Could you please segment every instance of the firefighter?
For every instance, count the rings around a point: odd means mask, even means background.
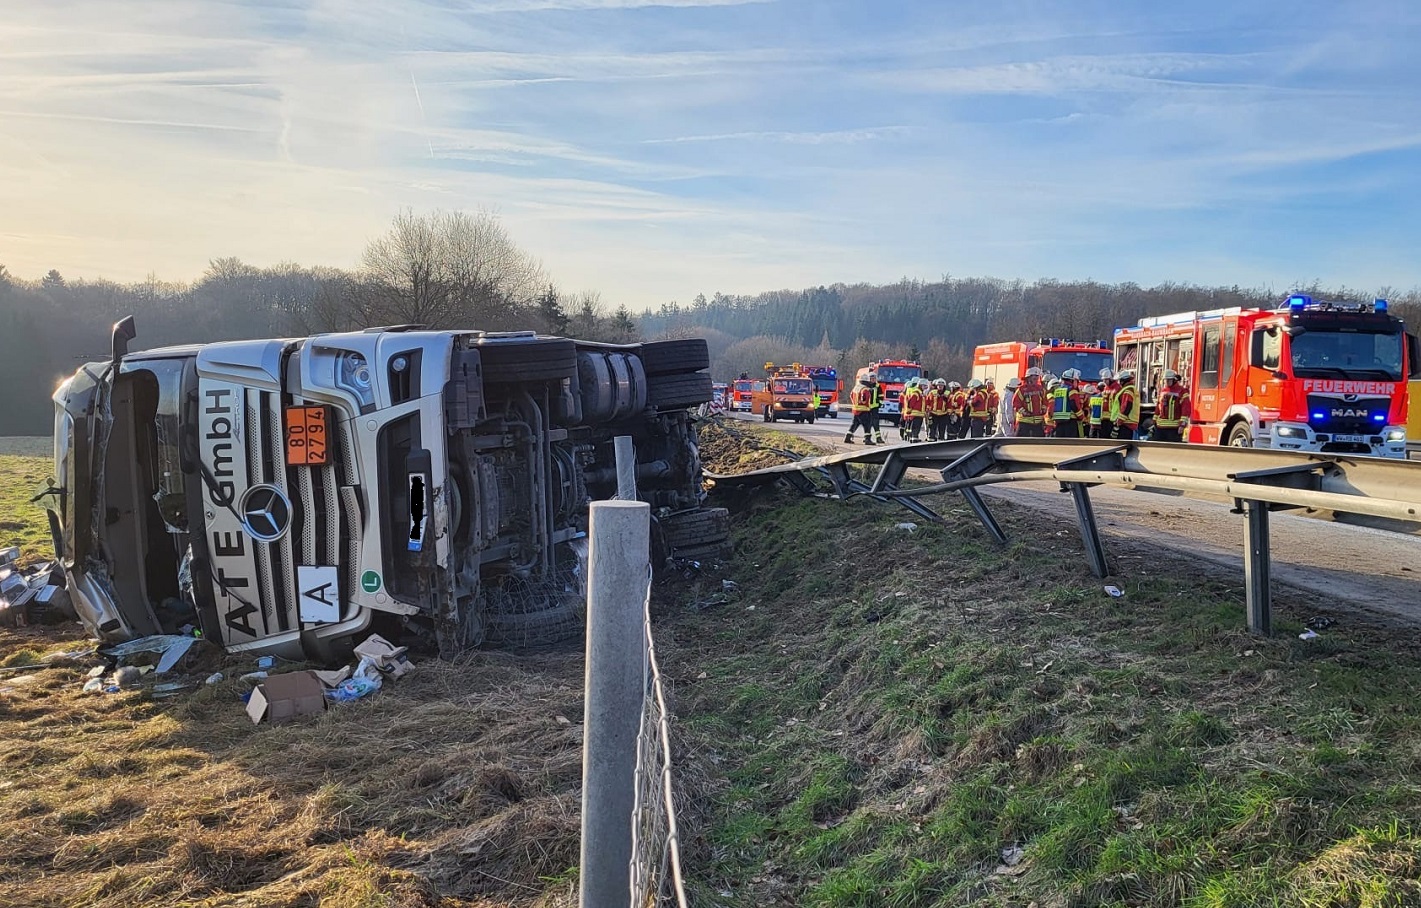
[[[1097,436],[1104,439],[1113,438],[1114,396],[1118,387],[1112,369],[1105,368],[1100,371],[1100,391],[1102,398],[1102,414]]]
[[[880,427],[881,413],[881,408],[883,400],[883,391],[882,386],[878,384],[875,372],[870,372],[868,376],[870,386],[872,390],[871,423],[874,443],[879,444],[885,443]]]
[[[1190,406],[1190,397],[1187,389],[1181,383],[1180,374],[1173,370],[1166,370],[1163,374],[1164,385],[1159,391],[1155,404],[1154,427],[1151,431],[1152,440],[1171,442],[1182,442],[1181,430],[1187,425]]]
[[[1024,382],[1014,393],[1013,408],[1017,421],[1016,434],[1021,437],[1044,437],[1044,422],[1049,410],[1046,392],[1041,383],[1042,371],[1039,367],[1032,367],[1027,370]]]
[[[996,434],[1005,437],[1013,437],[1016,433],[1016,417],[1013,405],[1016,391],[1021,385],[1021,380],[1014,376],[1007,381],[1005,388],[1006,393],[1001,396],[996,422]]]
[[[1141,416],[1141,403],[1138,390],[1135,383],[1135,372],[1130,369],[1123,369],[1116,374],[1116,380],[1119,386],[1113,397],[1113,438],[1119,440],[1130,440],[1135,438]]]
[[[984,380],[986,385],[986,409],[988,409],[988,418],[986,418],[986,434],[991,435],[996,435],[996,413],[1002,404],[1002,396],[996,392],[996,382],[989,378]]]
[[[989,397],[983,381],[979,379],[971,379],[968,385],[968,402],[969,436],[974,439],[984,437],[988,434],[988,427],[990,420]]]
[[[875,444],[874,433],[873,408],[876,395],[876,378],[870,373],[858,380],[850,395],[850,401],[853,421],[844,439],[845,443],[853,444],[854,438],[854,431],[862,425],[864,432],[864,444],[869,445]]]
[[[925,413],[925,394],[921,379],[913,378],[906,383],[902,396],[902,418],[900,424],[900,433],[905,440],[912,442],[920,442]]]
[[[949,404],[949,396],[946,379],[938,378],[933,381],[931,390],[927,393],[925,403],[928,420],[928,436],[930,440],[937,441],[946,440]]]
[[[964,437],[966,433],[966,417],[967,393],[959,382],[953,380],[949,385],[949,438],[956,439]]]
[[[1099,438],[1104,404],[1103,385],[1086,384],[1083,389],[1086,396],[1087,406],[1087,418],[1086,437],[1093,438]]]
[[[1074,368],[1063,371],[1060,384],[1052,391],[1051,412],[1054,429],[1054,437],[1077,438],[1081,437],[1082,412],[1083,408],[1079,386],[1080,372]]]

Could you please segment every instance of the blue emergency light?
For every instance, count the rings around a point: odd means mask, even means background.
[[[1321,421],[1326,419],[1326,414],[1322,412],[1314,412],[1312,415],[1313,419]]]
[[[1374,312],[1384,314],[1388,311],[1388,301],[1385,299],[1379,298],[1374,300]]]
[[[1381,413],[1372,415],[1373,421],[1378,422],[1383,422],[1387,419],[1387,414],[1379,414]]]
[[[1312,302],[1311,297],[1301,294],[1294,294],[1288,298],[1288,306],[1294,313],[1302,310]]]

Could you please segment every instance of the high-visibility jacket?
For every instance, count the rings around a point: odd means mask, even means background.
[[[978,388],[970,393],[968,406],[970,418],[977,418],[984,419],[988,418],[991,412],[989,408],[989,397],[985,389]]]
[[[1073,418],[1071,399],[1071,390],[1063,384],[1053,389],[1050,393],[1051,399],[1051,407],[1050,414],[1053,421]]]
[[[1122,386],[1116,394],[1114,398],[1115,411],[1116,415],[1113,422],[1134,430],[1139,424],[1141,412],[1141,404],[1137,388],[1133,382]]]
[[[988,405],[991,412],[996,413],[1000,404],[1000,394],[993,388],[985,388],[988,398]]]
[[[1184,419],[1188,419],[1189,405],[1189,396],[1187,390],[1178,385],[1165,385],[1160,391],[1156,402],[1154,423],[1158,426],[1165,428],[1179,427]]]
[[[935,417],[946,416],[949,410],[948,391],[934,388],[925,395],[925,405],[927,413]]]
[[[902,398],[903,415],[907,418],[923,417],[925,410],[925,396],[919,388],[905,388]]]
[[[949,413],[961,417],[965,413],[968,402],[968,394],[966,390],[960,388],[949,393]]]
[[[1013,406],[1016,413],[1018,423],[1029,424],[1042,424],[1049,410],[1049,405],[1045,389],[1038,384],[1025,384],[1015,391]]]
[[[1104,413],[1104,396],[1102,392],[1097,391],[1090,395],[1088,403],[1089,409],[1089,423],[1093,426],[1100,426]]]
[[[1119,390],[1119,386],[1112,381],[1108,383],[1101,391],[1103,400],[1103,412],[1102,419],[1114,422],[1117,414],[1116,403],[1116,396]]]
[[[812,395],[811,402],[811,407],[816,410],[822,405],[822,399],[819,393],[817,391]]]
[[[852,413],[858,413],[866,412],[874,407],[875,389],[867,385],[860,384],[855,387],[851,393],[850,398]]]

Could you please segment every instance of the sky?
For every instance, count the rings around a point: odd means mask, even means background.
[[[7,0],[0,22],[0,265],[30,279],[56,268],[67,278],[195,280],[214,258],[351,267],[400,210],[490,209],[566,291],[600,290],[604,301],[638,309],[705,295],[951,275],[1288,287],[1314,280],[1371,291],[1421,286],[1421,2],[1402,0],[1159,3],[1154,0],[868,0]]]

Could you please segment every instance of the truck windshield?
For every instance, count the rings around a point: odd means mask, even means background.
[[[881,383],[904,383],[907,379],[921,377],[923,371],[917,366],[881,366],[876,369],[877,380]]]
[[[837,379],[832,377],[820,376],[814,378],[814,383],[817,389],[821,391],[832,392],[837,392]]]
[[[141,464],[142,468],[148,470],[154,491],[153,498],[169,532],[187,532],[188,528],[184,475],[181,456],[180,422],[184,391],[183,384],[186,361],[181,359],[153,359],[127,362],[122,366],[122,374],[130,380],[144,382],[156,395],[151,425],[148,429],[149,445],[139,447],[141,452],[150,455],[151,462]]]
[[[773,382],[773,392],[780,394],[811,394],[811,383],[809,379],[780,379]]]
[[[1101,370],[1113,367],[1112,355],[1108,352],[1062,351],[1044,352],[1041,367],[1045,372],[1060,376],[1068,369],[1078,369],[1083,377],[1089,379],[1098,376]]]
[[[1294,374],[1300,377],[1340,377],[1400,381],[1403,376],[1402,358],[1403,345],[1401,333],[1396,331],[1380,332],[1310,329],[1291,338],[1291,358]]]

